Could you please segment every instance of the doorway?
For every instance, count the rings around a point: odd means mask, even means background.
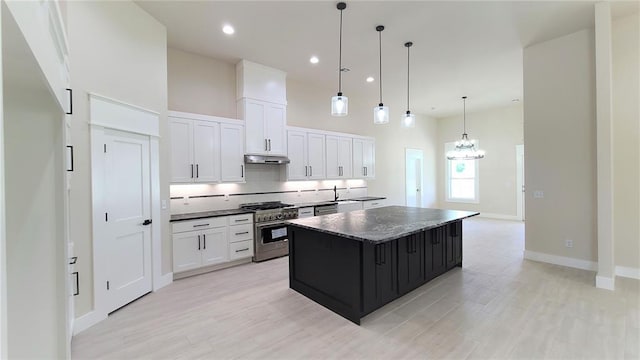
[[[516,180],[517,218],[523,222],[525,219],[525,189],[524,158],[524,145],[516,145]]]
[[[413,207],[422,207],[423,171],[423,165],[424,157],[423,150],[419,149],[409,149],[408,147],[405,151],[405,184],[406,206]]]

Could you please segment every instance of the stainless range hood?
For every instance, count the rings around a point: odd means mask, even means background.
[[[290,161],[287,157],[283,156],[279,156],[257,155],[244,155],[244,160],[246,164],[271,164],[275,165],[286,164],[290,163]]]

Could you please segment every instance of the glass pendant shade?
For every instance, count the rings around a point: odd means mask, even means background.
[[[331,116],[346,116],[348,113],[348,98],[340,93],[336,94],[338,95],[332,97],[331,102]]]
[[[401,124],[403,128],[411,128],[415,127],[415,115],[410,113],[410,111],[407,111],[406,113],[402,115]]]
[[[381,103],[380,102],[379,106],[374,107],[373,111],[374,117],[374,124],[387,124],[389,121],[389,107],[385,106]]]

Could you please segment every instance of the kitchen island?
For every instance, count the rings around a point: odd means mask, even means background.
[[[462,219],[480,214],[475,212],[392,206],[292,220],[288,222],[290,287],[353,322],[359,324],[362,317],[444,273],[462,264]]]

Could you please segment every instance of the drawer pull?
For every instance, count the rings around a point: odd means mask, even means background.
[[[207,223],[205,224],[201,224],[193,225],[194,228],[197,227],[209,226],[211,224]]]
[[[235,250],[236,253],[244,251],[248,251],[250,249],[248,248],[243,248],[245,249],[241,249]]]
[[[244,231],[244,232],[235,233],[235,235],[249,234],[249,232],[248,231]]]
[[[370,205],[374,206],[378,205],[378,203],[373,203]]]
[[[249,221],[249,219],[247,218],[243,219],[239,219],[233,220],[236,222],[240,222]]]

